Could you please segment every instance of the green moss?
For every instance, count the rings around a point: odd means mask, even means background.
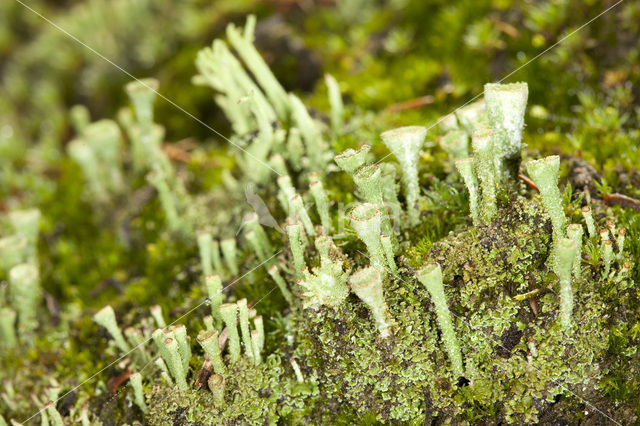
[[[421,215],[419,225],[399,234],[399,275],[385,283],[384,296],[396,325],[391,337],[381,341],[365,306],[352,295],[336,309],[304,310],[287,305],[264,268],[258,268],[224,292],[228,302],[245,296],[263,316],[267,335],[264,364],[255,368],[242,359],[227,378],[226,407],[217,411],[206,388],[178,394],[150,368],[143,370],[145,389],[152,411],[147,423],[308,423],[361,424],[421,421],[433,418],[443,422],[603,422],[598,410],[619,420],[635,422],[639,416],[640,268],[640,221],[636,210],[602,201],[613,192],[640,199],[638,165],[638,70],[621,64],[636,64],[639,56],[633,40],[639,7],[627,1],[512,76],[529,83],[533,108],[529,109],[525,139],[531,158],[561,153],[563,198],[568,223],[583,223],[579,208],[589,201],[599,228],[610,218],[627,230],[625,252],[612,263],[616,274],[627,261],[632,268],[626,278],[603,279],[599,237],[585,240],[582,279],[575,282],[575,331],[565,336],[557,323],[557,279],[545,265],[550,243],[550,224],[532,192],[521,185],[515,205],[507,196],[500,200],[499,213],[489,225],[471,228],[466,190],[439,144],[436,128],[430,130],[420,161]],[[66,392],[120,355],[88,318],[107,302],[113,303],[122,327],[148,324],[148,306],[159,303],[171,322],[205,299],[195,242],[166,232],[157,197],[141,176],[128,175],[124,194],[99,204],[87,196],[79,168],[62,154],[69,137],[67,110],[75,102],[87,103],[96,117],[110,116],[124,101],[123,80],[105,65],[94,64],[50,26],[39,27],[18,3],[7,2],[0,9],[0,56],[8,65],[0,70],[5,97],[0,102],[0,211],[37,204],[43,212],[39,257],[43,287],[50,297],[39,309],[40,326],[31,343],[17,352],[0,351],[0,377],[20,387],[14,408],[0,403],[0,415],[22,419],[34,413],[31,391],[43,398],[54,376]],[[381,131],[404,125],[433,125],[438,118],[480,93],[483,82],[498,80],[592,17],[594,2],[460,1],[416,1],[367,4],[346,2],[285,15],[293,27],[284,39],[303,43],[339,81],[346,105],[346,133],[330,140],[335,153],[369,142],[374,162],[389,154],[378,138]],[[81,3],[68,10],[45,0],[29,3],[134,74],[158,75],[166,96],[227,136],[226,120],[212,107],[210,92],[188,84],[197,47],[207,43],[224,25],[216,25],[223,4],[191,1],[178,5],[161,1],[150,10],[134,10],[124,1],[112,6],[118,13],[117,47],[94,43],[94,34],[111,34],[112,20],[96,21]],[[243,185],[236,148],[230,150],[208,130],[167,103],[158,103],[157,120],[168,128],[168,142],[193,137],[177,145],[184,150],[173,164],[190,195],[185,217],[197,229],[206,228],[218,238],[233,237],[248,209],[243,186],[232,192],[224,184],[223,173],[231,172]],[[462,349],[466,381],[453,376],[439,336],[429,295],[413,278],[413,270],[433,260],[443,267],[447,298]],[[144,418],[128,401],[126,382],[113,397],[106,384],[126,371],[128,357],[76,391],[80,401],[89,400],[96,418],[124,424]],[[323,182],[335,210],[359,199],[350,176],[327,167]],[[345,270],[370,264],[345,222],[334,239],[346,257]],[[277,75],[290,72],[309,55],[285,55],[264,50]],[[303,87],[306,105],[327,112],[326,86],[319,80]],[[285,217],[276,199],[276,186],[268,180],[254,187],[278,221]],[[208,309],[204,305],[181,320],[194,338]],[[239,257],[241,275],[258,265],[239,238]],[[246,2],[224,6],[225,20],[239,20]],[[285,248],[283,273],[293,293],[301,293],[288,270],[289,255]],[[275,248],[287,247],[283,234],[271,228],[266,231]],[[307,186],[305,173],[291,171],[293,181],[304,197]],[[301,368],[305,383],[298,383],[288,359],[293,356]],[[191,379],[202,364],[200,352],[191,359]],[[310,268],[319,262],[312,246],[305,253]],[[422,106],[397,103],[429,95]],[[110,3],[100,0],[94,5],[100,12]],[[294,84],[296,71],[283,79]],[[270,39],[268,25],[259,38]],[[172,21],[170,32],[157,30]],[[238,278],[225,276],[225,286]],[[259,10],[268,15],[269,4]]]
[[[205,389],[177,392],[172,388],[167,388],[166,384],[158,382],[151,387],[149,394],[150,400],[149,404],[150,410],[148,421],[153,424],[161,424],[168,422],[184,424],[255,424],[264,422],[273,423],[280,419],[292,424],[309,421],[310,410],[318,396],[318,390],[315,378],[310,377],[303,383],[297,382],[290,367],[285,366],[278,355],[271,355],[257,368],[245,358],[233,365],[225,379],[225,403],[223,407],[215,408],[212,393]]]
[[[310,370],[318,373],[321,394],[338,407],[347,406],[361,415],[374,410],[379,421],[407,421],[423,416],[425,412],[451,419],[460,416],[471,421],[499,416],[511,421],[535,421],[557,394],[571,395],[576,386],[594,386],[602,372],[597,363],[604,358],[607,336],[600,297],[593,288],[580,293],[580,307],[575,311],[579,330],[569,338],[563,334],[557,322],[557,300],[538,301],[535,313],[528,299],[518,301],[514,296],[532,291],[552,292],[557,279],[548,275],[545,263],[550,242],[549,229],[538,204],[523,199],[488,225],[449,236],[435,243],[428,251],[418,247],[413,256],[421,256],[421,264],[434,260],[442,264],[448,302],[455,317],[455,326],[460,337],[466,372],[466,385],[460,383],[452,373],[438,337],[426,290],[406,273],[385,285],[385,298],[397,326],[389,339],[380,340],[366,308],[353,297],[335,310],[321,309],[317,314],[305,311],[293,313],[299,342],[296,352]],[[530,344],[535,346],[536,355],[531,353]]]

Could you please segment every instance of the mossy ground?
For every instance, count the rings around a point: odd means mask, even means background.
[[[384,294],[396,323],[395,335],[386,342],[378,338],[367,310],[352,296],[336,311],[290,311],[277,291],[262,299],[273,287],[262,270],[251,273],[227,292],[259,302],[266,320],[268,360],[257,370],[238,365],[228,393],[244,408],[222,413],[227,422],[282,417],[284,422],[380,422],[464,419],[472,423],[508,418],[516,422],[609,422],[595,407],[624,424],[638,421],[640,401],[640,295],[639,291],[640,225],[638,206],[617,204],[612,193],[640,199],[638,140],[638,51],[635,27],[640,9],[634,2],[627,2],[513,76],[529,83],[531,96],[525,138],[530,155],[563,153],[562,185],[569,222],[581,223],[580,205],[589,197],[599,226],[610,218],[627,229],[626,253],[634,268],[622,283],[602,279],[597,239],[590,239],[585,248],[583,281],[576,285],[575,335],[565,336],[555,323],[557,279],[545,266],[550,227],[533,195],[521,188],[519,202],[486,227],[470,228],[465,189],[443,151],[437,147],[437,128],[432,129],[420,172],[423,199],[421,224],[402,237],[407,247],[399,259],[402,279],[389,279]],[[2,87],[0,130],[0,211],[37,205],[43,212],[39,249],[42,280],[49,302],[40,308],[41,327],[24,351],[2,354],[0,376],[16,387],[15,408],[0,402],[0,414],[22,420],[36,412],[30,393],[41,395],[55,377],[65,393],[107,365],[119,355],[89,317],[107,302],[114,305],[121,326],[138,324],[152,304],[160,304],[172,321],[201,301],[203,294],[195,244],[167,233],[156,196],[139,175],[121,197],[99,206],[86,196],[79,168],[62,152],[72,134],[67,109],[78,101],[89,105],[95,118],[113,115],[123,103],[125,78],[23,9],[16,1],[1,4],[0,48]],[[347,106],[348,133],[332,141],[336,153],[367,140],[378,160],[388,152],[377,140],[381,130],[404,124],[429,124],[481,91],[483,82],[499,79],[593,16],[597,1],[520,2],[500,1],[418,1],[338,8],[317,6],[309,12],[276,10],[278,5],[261,5],[260,14],[276,14],[304,29],[292,33],[340,82]],[[121,20],[117,26],[93,17],[82,4],[67,10],[65,4],[41,0],[28,3],[135,74],[158,75],[167,96],[224,132],[228,127],[204,90],[189,84],[195,52],[221,32],[227,20],[241,20],[249,7],[242,2],[222,11],[218,2],[159,3],[154,9],[131,11],[125,2],[112,4]],[[226,237],[235,232],[245,210],[242,194],[234,196],[222,186],[221,170],[235,170],[235,158],[202,127],[160,102],[156,117],[167,126],[171,142],[190,137],[198,143],[186,144],[187,162],[174,162],[194,198],[193,217]],[[469,369],[463,382],[450,376],[427,293],[411,276],[411,270],[433,259],[442,263],[448,297]],[[57,404],[61,414],[83,401],[90,401],[90,411],[108,425],[143,419],[124,384],[111,396],[110,379],[120,377],[127,366],[117,363]],[[206,423],[217,413],[206,390],[178,394],[157,378],[147,387],[153,407],[147,423]],[[331,173],[327,179],[330,199],[346,204],[355,200],[352,182],[345,174]],[[319,80],[305,85],[307,103],[326,112],[326,91]],[[365,263],[362,246],[347,233],[339,244],[357,266]],[[386,109],[423,95],[433,96],[422,108]],[[264,51],[280,74],[293,69],[277,52]],[[197,331],[207,310],[204,305],[185,320],[190,330]],[[296,384],[288,359],[293,356],[301,366],[306,383]],[[270,206],[276,206],[273,188],[263,188]],[[255,259],[246,253],[242,270],[249,270]],[[296,89],[296,76],[277,75]],[[513,298],[534,289],[539,292],[521,301]],[[119,44],[96,34],[118,35]],[[538,354],[529,361],[531,340]],[[95,2],[98,12],[111,2]]]
[[[217,419],[226,423],[283,420],[288,423],[307,422],[319,423],[334,422],[356,416],[383,423],[399,421],[420,424],[424,422],[464,420],[471,422],[491,422],[501,418],[520,423],[567,416],[572,410],[585,410],[580,419],[598,418],[597,407],[584,405],[594,394],[585,395],[584,389],[594,389],[602,379],[608,356],[607,308],[601,293],[606,282],[598,280],[599,265],[584,267],[585,278],[575,284],[577,297],[573,331],[569,334],[562,330],[557,319],[557,277],[546,267],[551,232],[550,223],[538,201],[519,197],[490,224],[450,234],[432,245],[428,252],[418,254],[408,249],[397,277],[389,277],[385,289],[385,299],[394,320],[392,337],[381,340],[367,309],[353,295],[335,309],[323,307],[318,310],[295,310],[286,318],[293,333],[287,345],[277,347],[264,365],[257,369],[246,367],[246,360],[234,366],[227,394],[233,405],[225,410],[212,410],[211,395],[201,390],[183,394],[170,391],[165,384],[156,384],[151,391],[152,423],[206,424]],[[420,266],[429,261],[437,261],[442,265],[447,297],[461,341],[466,371],[464,377],[455,377],[446,366],[449,362],[441,344],[428,292],[413,276],[413,266]],[[290,364],[282,361],[290,358],[299,362],[305,383],[296,383]],[[609,406],[601,407],[611,414]]]

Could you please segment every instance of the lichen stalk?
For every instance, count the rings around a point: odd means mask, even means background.
[[[278,268],[276,265],[272,265],[268,269],[269,274],[275,282],[282,294],[286,301],[291,305],[293,304],[293,297],[280,273]]]
[[[49,401],[45,406],[46,412],[50,422],[51,426],[65,426],[61,415],[57,410],[53,401]]]
[[[389,318],[388,309],[383,297],[382,280],[382,276],[377,268],[373,267],[368,267],[360,270],[351,275],[349,280],[349,284],[352,290],[367,306],[371,311],[381,338],[387,338],[390,334],[390,329],[391,319]]]
[[[219,318],[219,313],[218,308],[222,303],[223,297],[222,290],[223,292],[222,282],[220,276],[216,274],[212,274],[205,278],[205,283],[210,305],[213,318]]]
[[[207,384],[213,396],[214,404],[217,408],[222,408],[224,405],[224,389],[225,381],[224,377],[220,374],[214,374],[209,377]]]
[[[224,260],[232,275],[238,275],[237,247],[235,238],[228,238],[220,241],[220,246],[223,256]]]
[[[165,174],[160,170],[154,170],[147,175],[147,181],[156,188],[165,217],[169,228],[173,231],[182,231],[186,230],[186,223],[184,223],[180,217],[177,200],[174,193],[170,189]]]
[[[325,74],[325,83],[327,87],[330,106],[330,115],[331,127],[334,134],[339,135],[342,133],[344,122],[344,106],[339,85],[336,79],[331,74]]]
[[[489,125],[486,108],[486,104],[485,99],[480,99],[455,111],[455,116],[461,128],[467,132],[470,136],[475,131],[482,128],[487,128]],[[446,125],[444,130],[450,130],[455,127],[452,122],[447,128]],[[446,120],[440,123],[443,124],[448,124],[454,120]]]
[[[626,233],[626,229],[624,228],[619,228],[617,234],[617,239],[616,241],[618,249],[618,256],[621,256],[624,250],[625,237]]]
[[[253,319],[255,331],[257,331],[258,335],[258,343],[259,343],[258,347],[260,352],[263,350],[265,342],[265,336],[263,318],[261,315],[256,315]]]
[[[381,217],[381,230],[386,234],[392,235],[392,229],[390,219],[386,211],[386,207],[383,198],[383,183],[380,166],[373,164],[375,165],[366,165],[360,168],[353,176],[354,181],[358,187],[365,201],[377,205],[380,211]]]
[[[524,127],[524,116],[528,98],[528,83],[497,84],[489,83],[484,86],[484,97],[488,121],[495,134],[495,151],[496,171],[501,182],[515,182],[516,180],[520,161],[522,132]]]
[[[253,239],[254,248],[258,253],[259,259],[263,261],[271,256],[273,252],[273,248],[268,238],[264,229],[260,223],[258,215],[254,213],[249,214],[245,223],[245,227],[248,232],[253,232],[255,238]]]
[[[316,172],[309,175],[310,180],[309,189],[314,199],[317,211],[321,221],[321,224],[325,233],[329,233],[331,230],[331,225],[329,213],[329,203],[327,195],[322,182]]]
[[[153,146],[154,141],[152,136],[153,114],[153,104],[159,85],[157,79],[143,79],[130,82],[126,85],[125,89],[132,102],[136,117],[138,128],[138,137],[132,138],[132,149],[134,169],[138,171],[149,165],[150,158],[154,158],[154,151],[156,147]]]
[[[480,190],[475,170],[475,162],[473,158],[468,158],[460,160],[456,160],[455,165],[458,171],[462,177],[469,193],[469,201],[470,215],[475,226],[479,225],[481,216],[480,199]]]
[[[441,267],[436,263],[429,263],[416,273],[419,280],[427,289],[435,306],[437,321],[441,331],[443,340],[456,377],[460,377],[464,375],[461,351],[452,320],[451,313],[448,307],[444,291]]]
[[[12,348],[16,346],[17,340],[15,330],[15,324],[17,316],[16,311],[8,307],[2,307],[0,310],[0,337],[1,335],[0,346],[7,348]]]
[[[566,237],[566,218],[562,204],[562,200],[560,192],[558,188],[558,176],[560,161],[559,156],[555,155],[546,157],[542,159],[529,161],[525,165],[527,172],[538,188],[545,208],[551,219],[552,225],[554,247],[557,246],[558,242]]]
[[[307,235],[311,236],[315,236],[316,234],[313,224],[306,209],[302,197],[297,194],[289,199],[290,213],[293,218],[299,220],[302,224],[304,228]]]
[[[393,245],[390,235],[381,235],[380,239],[382,246],[387,262],[387,264],[393,275],[397,274],[397,266],[395,262],[394,254]]]
[[[557,247],[557,260],[556,273],[559,277],[560,289],[560,322],[565,331],[569,331],[572,325],[572,316],[574,303],[573,292],[571,284],[571,276],[572,266],[575,260],[575,256],[577,249],[576,243],[570,239],[566,238],[559,241]]]
[[[211,245],[212,263],[214,271],[219,274],[222,273],[222,260],[220,250],[220,243],[214,238]]]
[[[287,225],[287,232],[294,265],[295,270],[298,277],[302,277],[302,270],[306,267],[306,263],[304,257],[304,252],[302,247],[301,234],[301,226],[298,224]]]
[[[367,144],[363,144],[358,150],[348,149],[339,154],[335,156],[334,160],[339,167],[350,175],[352,175],[361,167],[365,164],[367,155],[372,147]]]
[[[24,236],[12,235],[6,237],[0,238],[0,270],[8,271],[13,267],[21,263],[29,261],[30,255],[29,257],[30,250],[27,239]]]
[[[289,131],[286,142],[288,158],[294,170],[299,171],[303,168],[304,147],[299,129],[295,127],[291,127]]]
[[[186,328],[182,323],[173,327],[173,332],[176,341],[178,345],[178,349],[180,357],[182,361],[183,371],[188,372],[189,368],[189,364],[191,357],[192,353],[191,352],[190,337],[187,335]]]
[[[418,201],[419,195],[418,168],[417,169],[420,152],[426,136],[426,128],[419,126],[407,126],[383,132],[380,136],[384,143],[388,148],[396,157],[401,165],[403,182],[409,220],[412,225],[416,225],[419,220],[419,210],[416,205]]]
[[[291,108],[291,114],[295,125],[300,131],[304,144],[306,150],[308,163],[307,168],[313,170],[319,170],[323,168],[325,163],[324,154],[326,147],[318,124],[310,115],[306,107],[298,97],[289,93],[289,104]]]
[[[291,214],[291,209],[289,203],[289,199],[296,195],[296,191],[292,183],[290,175],[281,176],[277,179],[277,183],[279,188],[278,200],[280,201],[282,207],[286,214]]]
[[[591,238],[597,235],[594,221],[590,206],[583,206],[581,210],[581,212],[584,218],[586,226],[587,226],[588,233]]]
[[[136,353],[140,360],[145,363],[149,361],[149,355],[145,349],[145,344],[146,342],[144,336],[141,331],[133,327],[128,327],[124,329],[124,334],[132,349],[137,349]]]
[[[212,274],[213,270],[211,261],[212,259],[212,237],[210,233],[206,232],[201,232],[197,234],[197,242],[203,274],[205,277]]]
[[[180,356],[178,345],[175,339],[171,337],[166,337],[163,342],[166,352],[165,351],[167,357],[165,360],[174,379],[176,384],[180,390],[184,391],[188,390],[189,387],[186,380],[186,372],[183,366],[183,362]]]
[[[219,343],[219,332],[215,329],[201,330],[196,339],[208,356],[213,366],[215,373],[220,374],[226,374],[226,369],[223,360]]]
[[[11,211],[8,215],[9,222],[14,231],[14,235],[23,236],[26,240],[30,258],[34,258],[37,246],[41,213],[39,209],[33,208],[34,209],[18,210]]]
[[[381,172],[381,178],[382,194],[386,205],[391,208],[400,207],[400,202],[399,204],[396,177],[396,168],[394,163],[384,162],[379,165]]]
[[[158,305],[154,305],[150,307],[150,312],[158,327],[158,328],[162,328],[166,327],[166,323],[163,317],[162,310],[162,308]]]
[[[286,92],[280,84],[253,44],[253,34],[246,31],[243,33],[233,25],[228,25],[226,31],[229,42],[234,48],[245,63],[256,79],[276,111],[280,120],[286,120],[291,107]],[[250,15],[247,19],[245,30],[253,27],[252,22],[256,20],[254,15]]]
[[[251,340],[251,336],[249,326],[249,317],[247,303],[247,298],[242,298],[237,301],[239,322],[242,340],[245,348],[245,354],[250,360],[254,359],[254,355],[253,346]]]
[[[613,252],[613,243],[610,239],[603,242],[603,246],[602,253],[604,269],[603,270],[603,278],[606,279],[609,275],[611,267],[612,262],[614,257]]]
[[[384,253],[380,239],[381,233],[381,216],[379,208],[375,204],[367,203],[363,203],[354,207],[350,213],[351,224],[359,238],[365,243],[369,254],[371,263],[379,269],[384,269]]]
[[[445,152],[454,160],[466,159],[469,155],[468,149],[469,145],[469,136],[464,130],[451,130],[440,139],[440,145]]]
[[[169,373],[168,367],[162,357],[159,357],[154,360],[154,363],[158,368],[160,370],[161,376],[166,383],[172,386],[174,382]],[[158,346],[159,349],[162,346]]]
[[[95,314],[93,317],[94,322],[105,328],[113,338],[116,345],[122,352],[126,352],[131,349],[125,340],[119,327],[116,320],[115,314],[111,306],[107,305]]]
[[[9,272],[9,294],[12,306],[17,311],[18,317],[18,327],[20,334],[25,334],[25,338],[38,326],[37,316],[37,309],[42,297],[42,290],[40,284],[39,272],[37,267],[32,264],[24,263],[14,266]]]
[[[237,362],[240,358],[240,339],[237,328],[237,314],[238,308],[235,303],[225,303],[219,307],[220,316],[224,322],[228,333],[228,342],[227,347],[231,362]]]
[[[134,396],[134,401],[141,411],[146,414],[148,411],[143,392],[142,383],[142,378],[141,373],[137,372],[132,374],[129,378],[133,390]]]
[[[261,347],[261,341],[260,343],[261,338],[259,332],[256,330],[252,330],[250,335],[251,339],[251,346],[254,356],[253,354],[254,365],[258,365],[262,363]]]
[[[480,181],[482,192],[482,207],[481,216],[485,222],[490,222],[497,212],[497,204],[496,187],[497,183],[494,162],[493,143],[493,131],[489,129],[477,129],[472,136],[472,145],[476,157],[475,162],[475,169],[478,175]]]
[[[570,224],[567,228],[567,237],[574,242],[576,246],[575,255],[573,262],[573,275],[575,279],[579,279],[581,275],[582,246],[582,239],[584,231],[582,226],[578,224]]]

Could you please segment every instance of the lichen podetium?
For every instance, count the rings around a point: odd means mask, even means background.
[[[218,39],[196,55],[198,94],[211,95],[230,123],[229,149],[192,147],[192,140],[171,145],[155,108],[162,79],[133,80],[125,88],[132,104],[119,110],[116,120],[91,121],[88,109],[77,105],[70,113],[76,134],[66,146],[64,174],[96,224],[77,223],[97,232],[103,226],[114,232],[101,252],[82,255],[99,257],[99,267],[115,273],[92,290],[71,281],[99,277],[101,273],[77,266],[79,248],[61,239],[47,211],[0,205],[9,211],[0,244],[0,318],[0,355],[12,365],[41,365],[28,381],[3,377],[0,418],[28,416],[33,403],[43,410],[40,423],[125,424],[410,424],[580,422],[586,411],[608,411],[602,401],[624,388],[610,372],[625,371],[619,354],[635,356],[640,323],[628,308],[637,298],[638,227],[611,212],[605,180],[598,194],[567,185],[564,156],[523,151],[525,130],[529,86],[526,82],[486,84],[484,98],[453,112],[431,127],[415,112],[400,120],[385,118],[388,111],[371,117],[342,98],[342,82],[327,73],[325,109],[285,89],[254,44],[256,19],[251,15],[243,28],[229,24],[225,39]],[[75,303],[58,308],[49,279],[70,281],[64,297],[95,299],[101,310]],[[385,49],[398,49],[405,34],[396,34]],[[58,270],[48,256],[53,247],[60,255]],[[91,382],[93,367],[105,369]],[[515,30],[504,24],[501,30],[514,36]]]

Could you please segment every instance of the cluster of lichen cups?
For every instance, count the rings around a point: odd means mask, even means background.
[[[257,214],[248,215],[243,222],[245,241],[293,308],[316,309],[321,306],[338,307],[352,291],[367,307],[382,339],[392,336],[394,325],[384,298],[385,280],[400,278],[395,258],[400,248],[393,227],[416,226],[420,221],[418,164],[426,133],[425,127],[414,126],[395,129],[381,134],[381,139],[400,164],[406,212],[392,221],[390,207],[399,205],[394,171],[386,164],[367,164],[369,145],[343,152],[335,157],[335,163],[352,177],[363,201],[349,211],[349,223],[357,236],[364,244],[369,265],[354,272],[344,269],[346,257],[332,239],[333,221],[321,172],[309,173],[306,181],[320,224],[315,225],[301,195],[287,171],[286,159],[294,171],[314,170],[328,158],[320,130],[298,99],[285,93],[262,65],[246,37],[239,37],[234,28],[229,27],[229,39],[258,79],[264,95],[245,74],[231,75],[234,69],[240,73],[241,68],[223,43],[216,41],[212,49],[203,51],[197,60],[201,74],[198,81],[226,94],[217,99],[228,115],[237,134],[245,134],[256,122],[259,130],[257,141],[247,149],[241,165],[250,180],[261,182],[269,175],[263,165],[270,150],[275,151],[268,164],[278,175],[278,200],[287,217],[283,225],[288,240],[291,268],[274,258],[277,254]],[[443,120],[441,127],[449,132],[442,138],[442,146],[451,156],[469,191],[470,215],[476,226],[489,222],[498,214],[497,199],[501,191],[508,193],[516,184],[527,95],[526,83],[504,85],[492,84],[486,85],[484,101],[474,104]],[[196,235],[207,292],[213,312],[205,321],[206,327],[197,337],[215,373],[208,382],[218,406],[224,404],[225,375],[234,374],[222,357],[225,346],[231,366],[241,357],[241,343],[246,357],[259,365],[264,342],[262,318],[249,308],[245,299],[232,303],[223,303],[221,276],[228,272],[235,277],[239,272],[235,239],[214,240],[209,232]],[[560,322],[569,333],[573,306],[572,274],[579,277],[583,227],[574,223],[567,228],[557,182],[558,156],[527,162],[525,168],[539,189],[543,204],[553,224],[553,249],[550,263],[560,280]],[[445,295],[441,267],[436,263],[429,263],[415,274],[431,296],[446,353],[455,376],[465,376],[461,350]],[[189,388],[186,378],[192,350],[184,326],[165,327],[163,320],[158,322],[159,329],[152,334],[160,355],[156,360],[165,380],[184,390]],[[174,206],[177,197],[156,175],[151,180],[159,191],[170,228],[185,229]],[[109,331],[122,352],[144,344],[128,335],[128,342],[121,336],[110,308],[95,317]],[[286,138],[264,123],[290,115],[297,126],[289,130],[284,152],[275,148]],[[335,95],[332,99],[332,121],[335,133],[340,131],[342,102]],[[147,410],[142,393],[140,376],[131,381],[136,402],[143,411]],[[309,269],[305,253],[309,253],[309,239],[314,239],[313,246],[319,257],[319,265]],[[228,99],[252,91],[251,108],[243,108]],[[147,97],[136,109],[138,117],[150,117],[137,111],[147,109]],[[606,266],[612,261],[605,242],[603,250]],[[282,273],[297,278],[293,287]],[[470,138],[474,158],[468,158]],[[149,125],[138,124],[149,133]],[[249,330],[252,317],[256,329]]]
[[[274,219],[267,210],[246,215],[242,224],[242,237],[214,237],[210,229],[197,230],[189,214],[190,197],[161,147],[164,130],[153,122],[153,102],[158,83],[154,80],[136,81],[127,86],[136,118],[128,108],[119,113],[119,122],[131,145],[132,169],[147,173],[148,182],[156,188],[169,231],[195,240],[199,251],[204,291],[211,310],[196,338],[205,355],[201,369],[210,373],[207,382],[217,410],[231,403],[224,387],[243,357],[257,369],[264,363],[265,335],[263,319],[246,299],[235,300],[223,290],[223,281],[238,282],[244,261],[239,245],[246,247],[271,278],[293,310],[305,313],[341,307],[352,292],[367,308],[381,343],[393,338],[397,321],[392,317],[384,294],[391,280],[418,280],[426,289],[432,302],[444,352],[449,360],[452,377],[466,376],[462,350],[446,295],[441,265],[429,260],[411,276],[397,258],[403,251],[398,230],[408,230],[421,223],[420,157],[428,130],[418,125],[384,131],[379,137],[400,164],[402,195],[398,197],[395,166],[388,162],[372,164],[369,144],[334,155],[324,141],[322,122],[313,119],[300,100],[282,88],[252,45],[254,20],[250,18],[243,33],[230,24],[226,33],[242,64],[220,39],[198,54],[196,83],[213,87],[218,93],[216,100],[230,120],[235,133],[230,143],[243,149],[236,155],[244,183],[266,184],[277,173],[278,203],[286,218]],[[485,226],[500,216],[498,201],[501,195],[512,196],[516,189],[528,88],[525,83],[485,85],[485,98],[442,119],[440,146],[449,153],[468,190],[470,215],[474,226]],[[191,340],[185,325],[167,324],[159,306],[153,306],[139,327],[120,329],[113,310],[109,305],[95,314],[93,320],[109,332],[117,352],[131,357],[133,400],[143,413],[150,412],[143,386],[143,370],[151,364],[167,385],[186,393],[190,388],[189,373],[193,358]],[[558,185],[559,157],[553,156],[525,163],[525,169],[537,187],[553,228],[553,245],[547,265],[559,276],[559,321],[565,333],[572,333],[573,294],[572,281],[580,277],[583,228],[578,224],[567,225]],[[14,309],[3,306],[0,317],[4,345],[15,345],[14,325],[17,311],[22,334],[31,331],[40,294],[34,257],[37,234],[37,214],[15,214],[16,235],[0,240],[2,268],[10,269],[10,294]],[[73,113],[78,138],[69,144],[68,153],[81,167],[89,192],[98,204],[124,190],[125,174],[122,168],[122,143],[119,125],[106,119],[90,124],[85,110],[77,107]],[[332,210],[324,170],[339,170],[329,163],[332,157],[339,168],[353,178],[360,201],[349,211],[347,221],[364,249],[347,255],[336,242],[341,219]],[[331,135],[343,132],[343,108],[337,83],[329,76],[327,80],[331,107]],[[608,229],[602,236],[603,277],[619,280],[631,269],[626,263],[619,271],[611,271],[614,255]],[[280,230],[289,247],[279,250],[265,226]],[[582,210],[589,236],[595,237],[594,220],[588,207]],[[305,381],[295,358],[289,361],[299,383]],[[241,187],[236,178],[226,175],[227,187]],[[615,242],[620,254],[624,247],[624,230]],[[352,272],[356,259],[361,267]],[[401,212],[399,198],[405,203]]]
[[[289,175],[280,176],[278,180],[280,207],[289,214],[284,223],[291,256],[291,269],[281,262],[272,261],[276,252],[257,214],[248,214],[243,223],[245,241],[293,308],[316,309],[321,306],[338,307],[352,291],[370,310],[372,319],[382,339],[392,336],[395,320],[390,316],[384,295],[385,280],[401,278],[395,257],[399,249],[392,227],[400,224],[391,220],[388,204],[398,201],[394,181],[382,174],[380,165],[366,163],[369,146],[365,145],[358,150],[348,150],[335,157],[336,164],[352,176],[363,201],[350,210],[349,219],[352,228],[366,249],[366,254],[361,252],[371,265],[353,272],[344,268],[346,257],[331,238],[332,220],[326,194],[319,173],[309,174],[309,189],[321,224],[315,225]],[[488,85],[486,91],[494,96],[485,100],[488,119],[479,114],[467,122],[475,158],[465,158],[451,154],[469,191],[471,217],[476,225],[490,222],[498,214],[497,194],[514,186],[510,164],[514,157],[512,146],[519,145],[522,128],[513,130],[513,122],[522,126],[527,85],[519,84],[514,86]],[[209,384],[219,407],[224,403],[224,376],[233,373],[222,357],[225,345],[230,366],[238,361],[244,346],[245,357],[260,365],[264,343],[263,319],[249,309],[245,298],[233,303],[223,303],[221,275],[228,269],[234,277],[238,272],[235,238],[218,243],[209,232],[199,232],[197,239],[209,302],[213,308],[212,316],[205,319],[206,328],[198,334],[197,340],[206,354],[213,371]],[[559,320],[566,332],[571,331],[573,304],[572,276],[580,275],[580,248],[582,244],[582,227],[576,223],[567,227],[557,183],[559,160],[557,156],[527,162],[524,166],[539,189],[543,204],[553,226],[553,250],[548,263],[559,277],[560,289]],[[414,126],[382,133],[381,139],[401,161],[407,209],[405,227],[419,223],[419,198],[417,164],[426,133],[425,128]],[[430,262],[416,272],[416,277],[427,289],[433,303],[443,344],[455,376],[464,376],[465,372],[461,350],[445,295],[441,266]],[[166,327],[155,313],[159,329],[152,334],[160,355],[156,360],[165,380],[184,390],[188,389],[187,374],[191,352],[185,326]],[[120,333],[111,310],[106,308],[95,317],[111,334],[120,350],[125,351],[144,344],[128,335],[128,343]],[[309,269],[306,257],[310,237],[319,258],[319,265]],[[144,412],[146,408],[138,376],[132,383],[136,402]],[[610,265],[612,255],[607,253],[606,242],[602,244],[606,265]],[[297,284],[291,287],[283,273],[297,277]],[[509,103],[495,93],[505,92]],[[254,319],[255,330],[250,331],[250,318]],[[469,151],[458,146],[456,154]],[[591,219],[585,209],[587,224]],[[464,123],[464,118],[458,117],[457,122]],[[466,130],[455,129],[457,139],[457,134]],[[221,263],[224,256],[227,269]]]

